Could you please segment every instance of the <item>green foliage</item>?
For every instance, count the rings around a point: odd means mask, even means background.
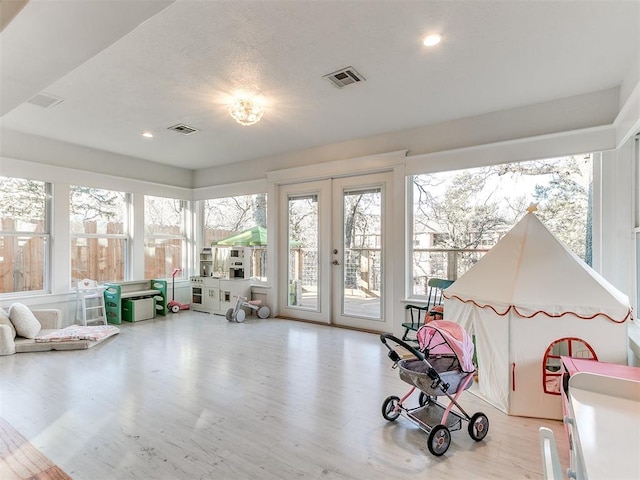
[[[551,181],[545,186],[536,185],[535,198],[538,203],[539,209],[538,215],[542,222],[575,253],[584,260],[586,252],[586,240],[590,241],[590,235],[586,235],[585,230],[587,223],[589,185],[585,185],[583,175],[575,158],[571,158],[562,171],[553,172]]]
[[[592,159],[588,156],[516,163],[452,172],[414,176],[414,235],[433,234],[435,241],[433,247],[452,249],[477,248],[482,245],[491,246],[526,213],[526,209],[530,202],[538,202],[538,216],[548,228],[581,258],[585,258],[590,240],[590,221],[587,217],[590,178]]]
[[[301,197],[293,197],[288,200],[289,234],[289,240],[302,247],[309,248],[313,248],[317,246],[317,236],[316,234],[318,226],[318,200],[316,195]]]
[[[184,201],[179,199],[149,196],[145,196],[145,230],[147,234],[180,234],[184,223]]]
[[[425,176],[415,177],[417,187],[425,192],[424,198],[429,198],[430,202],[419,203],[415,220],[424,226],[439,232],[437,248],[459,249],[478,248],[485,238],[493,233],[502,231],[509,222],[501,212],[499,203],[493,198],[495,192],[487,187],[487,179],[493,174],[490,168],[485,168],[472,171],[464,171],[454,174],[446,181],[435,180],[444,189],[443,194],[436,196],[426,191],[430,182]]]
[[[258,194],[256,195],[245,195],[206,200],[204,208],[204,220],[206,229],[226,232],[223,237],[213,239],[218,240],[233,233],[237,233],[255,226],[266,227],[266,194]]]
[[[70,191],[70,206],[71,214],[76,220],[85,221],[98,221],[96,220],[110,221],[117,220],[122,221],[124,213],[125,194],[120,192],[89,187],[75,186],[71,186]]]
[[[44,220],[46,193],[44,182],[16,178],[4,177],[0,177],[0,219],[7,218],[12,218],[23,222],[32,223]]]

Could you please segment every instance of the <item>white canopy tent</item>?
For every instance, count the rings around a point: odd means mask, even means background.
[[[551,344],[560,339],[578,339],[572,345],[585,344],[593,350],[599,361],[627,364],[627,322],[632,316],[628,298],[577,257],[542,224],[535,214],[529,212],[474,266],[445,290],[445,318],[459,323],[471,334],[475,336],[479,378],[479,394],[507,414],[558,419],[562,417],[560,395],[545,392],[545,383],[549,378],[545,355]],[[577,356],[586,353],[582,352],[572,352]]]

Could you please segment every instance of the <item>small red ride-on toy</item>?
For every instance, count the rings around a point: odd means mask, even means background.
[[[171,312],[176,313],[182,310],[189,310],[191,305],[187,304],[181,303],[175,300],[175,275],[183,270],[180,268],[174,268],[172,272],[172,299],[167,305],[167,306]]]

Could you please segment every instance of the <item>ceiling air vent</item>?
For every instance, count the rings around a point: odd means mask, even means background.
[[[198,132],[198,130],[192,127],[188,126],[184,124],[178,124],[167,128],[171,130],[175,131],[184,135],[189,135]]]
[[[357,72],[354,68],[350,66],[329,74],[323,76],[328,79],[338,88],[342,88],[346,86],[358,83],[366,80],[362,75]]]
[[[42,92],[40,92],[26,102],[44,108],[50,108],[61,103],[64,99]]]

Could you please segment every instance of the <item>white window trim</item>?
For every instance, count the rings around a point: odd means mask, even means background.
[[[191,212],[190,203],[186,200],[178,198],[166,197],[161,197],[154,195],[144,195],[144,197],[166,198],[170,200],[177,200],[181,202],[182,216],[181,234],[146,234],[146,205],[143,198],[143,209],[144,221],[143,223],[144,232],[143,250],[148,240],[182,240],[182,252],[181,265],[173,268],[181,268],[182,270],[180,277],[177,277],[177,280],[183,280],[187,279],[190,273],[186,267],[189,256],[189,238],[187,234],[189,232]],[[171,279],[171,277],[166,277],[162,279]],[[143,260],[143,272],[145,271]],[[144,258],[144,249],[143,256]]]

